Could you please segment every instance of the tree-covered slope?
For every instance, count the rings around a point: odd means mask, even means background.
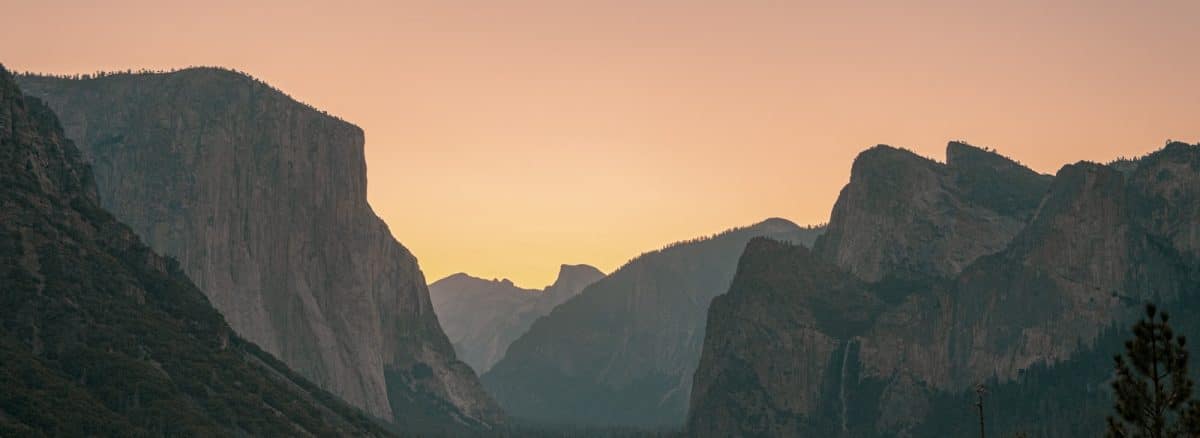
[[[301,435],[386,435],[369,417],[304,380],[254,345],[238,337],[172,259],[162,258],[140,242],[133,232],[99,207],[90,169],[70,141],[65,138],[54,114],[37,100],[24,98],[8,72],[0,68],[0,436],[60,436]]]
[[[528,332],[510,346],[504,358],[482,377],[485,385],[511,416],[548,423],[621,426],[675,427],[683,422],[705,331],[705,316],[711,299],[729,288],[740,252],[751,238],[763,236],[809,245],[822,229],[804,228],[782,219],[771,219],[710,237],[680,243],[639,256],[535,322]]]

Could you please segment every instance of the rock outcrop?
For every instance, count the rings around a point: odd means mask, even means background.
[[[693,432],[715,436],[787,436],[779,431],[789,431],[794,436],[806,436],[830,431],[809,425],[819,416],[834,420],[834,425],[841,426],[844,404],[822,402],[846,400],[844,381],[858,372],[848,358],[860,348],[849,340],[866,330],[885,306],[870,285],[833,264],[818,257],[805,247],[757,237],[749,242],[738,263],[737,274],[728,292],[715,298],[710,307],[708,330],[699,367],[695,374],[691,411],[704,414],[703,418],[692,417],[688,427]],[[825,411],[817,412],[815,406],[823,406]]]
[[[976,258],[1002,250],[1034,212],[1050,180],[1050,176],[1038,174],[1000,155],[953,141],[947,148],[947,164],[941,164],[903,149],[880,145],[861,153],[852,166],[851,181],[842,191],[834,207],[826,237],[818,242],[816,248],[819,253],[865,280],[877,281],[889,274],[901,277],[933,275],[951,278]]]
[[[404,425],[423,421],[425,411],[438,412],[448,422],[474,426],[501,420],[501,413],[467,365],[458,361],[433,312],[424,278],[413,255],[395,240],[367,203],[362,130],[297,102],[269,86],[238,73],[213,68],[198,68],[163,74],[117,74],[83,81],[31,76],[18,78],[28,93],[43,99],[61,116],[67,135],[75,140],[94,169],[102,205],[133,228],[155,250],[174,257],[236,331],[321,386],[374,415]]]
[[[473,277],[463,273],[454,274],[429,285],[431,300],[442,326],[461,359],[482,375],[503,357],[509,345],[528,330],[536,319],[548,314],[558,305],[581,292],[583,288],[605,276],[601,271],[589,265],[561,265],[556,281],[542,290],[521,289],[508,280],[487,280]]]
[[[1148,299],[1169,306],[1196,302],[1200,271],[1195,245],[1200,219],[1200,147],[1175,143],[1136,162],[1113,167],[1084,162],[1064,167],[1047,185],[985,152],[951,143],[947,167],[975,168],[951,180],[913,176],[937,165],[912,159],[900,168],[875,159],[879,148],[864,152],[856,162],[850,185],[843,192],[827,234],[816,243],[815,257],[787,256],[796,249],[779,250],[768,244],[748,245],[729,293],[713,302],[704,354],[696,379],[687,430],[701,436],[821,434],[843,436],[919,436],[923,433],[961,433],[960,423],[974,423],[968,414],[949,421],[935,406],[982,383],[1007,387],[1005,394],[1042,391],[1054,400],[1092,400],[1098,396],[1084,393],[1103,386],[1108,372],[1082,386],[1020,389],[1025,372],[1053,373],[1055,365],[1071,362],[1073,369],[1088,369],[1071,360],[1081,355],[1096,356],[1092,351],[1109,328],[1124,325]],[[1096,433],[1070,406],[1060,405],[1035,432],[1051,435],[1065,431]],[[864,312],[820,312],[853,324],[853,329],[824,327],[802,315],[822,309],[809,296],[844,296],[838,303]],[[969,187],[982,162],[962,163],[960,157],[987,157],[999,177],[980,189]],[[929,199],[940,199],[939,207],[912,210],[910,206],[930,206]],[[879,177],[870,188],[852,186]],[[866,288],[871,306],[856,292]],[[892,214],[871,214],[884,205]],[[838,284],[864,284],[849,290]],[[1002,429],[1005,434],[1029,429]]]
[[[363,414],[288,369],[273,357],[237,335],[173,260],[159,256],[100,207],[90,168],[64,134],[51,110],[36,99],[24,98],[7,71],[0,67],[0,436],[382,436],[388,433]]]
[[[547,423],[640,426],[678,426],[685,418],[693,373],[698,362],[705,329],[705,317],[710,300],[727,289],[735,269],[738,256],[750,238],[765,236],[780,240],[808,244],[821,232],[821,228],[802,228],[783,219],[771,219],[749,227],[731,230],[712,237],[674,244],[664,249],[641,255],[561,305],[550,314],[536,321],[527,333],[512,343],[503,359],[482,377],[486,386],[511,416]]]

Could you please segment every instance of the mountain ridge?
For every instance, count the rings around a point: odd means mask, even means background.
[[[969,415],[951,421],[937,416],[933,406],[982,382],[1009,385],[1030,369],[1054,371],[1054,365],[1088,352],[1105,331],[1136,316],[1143,299],[1162,303],[1193,302],[1200,277],[1195,269],[1200,198],[1200,146],[1173,144],[1122,169],[1086,162],[1063,166],[1046,186],[1035,176],[1001,175],[1013,185],[991,192],[1000,198],[1018,200],[1019,211],[984,206],[984,217],[1009,217],[991,224],[993,236],[1007,236],[1002,248],[992,252],[912,252],[927,266],[954,267],[945,260],[969,260],[959,269],[915,270],[886,258],[871,260],[838,260],[837,240],[818,241],[817,258],[791,258],[772,272],[753,264],[777,263],[746,249],[734,282],[743,292],[726,294],[708,313],[718,330],[708,332],[688,425],[689,432],[701,436],[749,434],[782,435],[800,433],[846,436],[901,436],[921,430],[971,430]],[[831,262],[845,270],[840,278],[860,278],[885,305],[865,329],[841,333],[814,325],[795,327],[795,318],[782,318],[763,310],[763,306],[784,306],[799,312],[812,304],[780,300],[771,290],[788,290],[796,296],[829,292],[815,280],[823,277],[811,274],[813,267]],[[844,209],[871,209],[871,204],[851,200],[893,197],[882,205],[949,205],[945,216],[973,220],[982,208],[962,185],[979,182],[958,178],[925,185],[930,179],[905,179],[914,170],[902,170],[891,184],[878,184],[865,195],[846,188],[837,204]],[[976,238],[976,228],[946,226],[931,233],[921,228],[891,227],[902,233],[876,242],[875,253],[913,249],[912,241],[927,246]],[[1097,435],[1104,424],[1099,418],[1089,430],[1061,405],[1049,417],[1065,423],[1062,427],[1041,427],[1039,431],[1086,430]],[[927,196],[925,189],[955,195],[968,202],[925,204],[905,200]],[[1079,388],[1058,388],[1060,399],[1080,400]],[[768,287],[772,277],[797,274],[798,278]],[[831,221],[830,230],[847,228],[842,214]],[[1022,431],[1012,422],[1002,425],[1004,435]],[[764,341],[797,337],[813,340],[799,343]],[[777,367],[748,366],[748,356]],[[1021,221],[1020,230],[1006,231],[1012,220]],[[741,417],[721,416],[729,411],[747,413]],[[1016,169],[1005,159],[999,169]]]
[[[482,376],[485,385],[511,416],[538,423],[568,423],[598,426],[675,427],[684,420],[693,367],[699,358],[705,311],[712,297],[724,292],[735,267],[737,255],[752,237],[765,236],[809,244],[822,229],[803,228],[780,218],[719,232],[711,236],[678,242],[640,255],[537,320],[525,334],[511,344],[503,359]]]
[[[449,338],[465,361],[481,374],[502,357],[510,343],[526,331],[535,320],[549,313],[559,304],[580,292],[587,285],[603,277],[603,273],[592,266],[562,264],[554,283],[540,290],[526,289],[515,286],[510,280],[488,280],[461,273],[454,274],[430,284],[429,288],[434,308]]]

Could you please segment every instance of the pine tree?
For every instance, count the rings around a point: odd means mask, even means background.
[[[1188,357],[1185,336],[1176,337],[1169,324],[1169,315],[1165,312],[1158,312],[1154,304],[1147,304],[1146,317],[1133,326],[1134,339],[1125,342],[1125,355],[1115,355],[1116,378],[1112,385],[1116,396],[1115,408],[1117,416],[1109,416],[1107,436],[1114,438],[1155,438],[1200,437],[1200,404],[1192,399],[1193,382],[1188,373]]]

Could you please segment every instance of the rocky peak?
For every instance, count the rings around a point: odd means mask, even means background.
[[[878,145],[861,152],[855,159],[851,167],[850,183],[841,191],[844,197],[848,189],[854,189],[858,193],[878,195],[869,199],[874,203],[883,204],[891,203],[895,200],[885,196],[890,188],[912,186],[914,189],[932,184],[936,179],[943,167],[934,161],[918,155],[906,149],[893,147],[886,145]],[[834,214],[838,213],[835,206]]]
[[[1159,153],[1167,155],[1176,154],[1183,154],[1192,155],[1196,153],[1196,149],[1200,147],[1200,143],[1194,144],[1190,144],[1185,142],[1172,140],[1167,143]]]
[[[992,151],[957,142],[951,142],[947,148],[947,166],[953,171],[955,183],[966,202],[988,209],[1004,216],[1028,219],[1037,208],[1045,191],[1052,180],[1052,176],[1039,174],[1015,161]]]
[[[464,272],[460,272],[458,273],[452,274],[436,282],[464,282],[485,281],[485,280],[472,276]]]
[[[432,289],[436,285],[436,290],[431,289],[432,296],[442,295],[448,293],[467,293],[483,295],[488,294],[497,294],[501,295],[510,294],[514,295],[535,294],[540,292],[536,290],[520,288],[509,279],[487,279],[476,277],[466,273],[456,273],[430,284]]]
[[[853,162],[852,166],[857,167],[861,166],[863,167],[876,165],[877,163],[891,161],[921,162],[926,161],[932,162],[932,160],[917,154],[906,148],[894,146],[886,144],[877,144],[862,150]]]
[[[602,271],[590,265],[584,264],[562,264],[554,284],[564,282],[575,281],[579,279],[591,279],[595,280],[604,275]]]
[[[1013,160],[994,151],[974,146],[963,142],[952,141],[947,144],[946,155],[946,165],[952,168],[967,170],[985,168],[1004,170],[1012,169],[1027,173],[1036,173]]]
[[[951,277],[976,258],[1001,250],[1033,213],[1050,177],[1038,174],[997,154],[954,141],[947,148],[948,164],[942,164],[902,149],[879,145],[862,152],[854,162],[849,184],[843,189],[833,210],[827,233],[814,245],[817,252],[865,280],[876,281],[888,276],[904,277],[929,275]]]
[[[563,264],[556,282],[541,291],[516,287],[510,280],[484,280],[461,273],[449,276],[430,285],[433,306],[443,327],[452,343],[456,345],[462,359],[480,373],[485,372],[504,355],[510,343],[526,331],[536,319],[551,312],[557,305],[577,294],[586,286],[603,277],[603,273],[590,266]]]
[[[535,311],[539,316],[548,314],[556,307],[582,292],[588,286],[604,278],[605,274],[596,268],[585,264],[573,265],[563,264],[554,283],[544,289],[544,296],[537,301]]]
[[[594,282],[604,277],[604,273],[598,269],[592,266],[584,264],[573,265],[567,264],[562,264],[555,281],[547,289],[547,291],[556,290],[560,290],[567,288],[578,291],[583,287],[572,287],[572,285],[589,284]]]

